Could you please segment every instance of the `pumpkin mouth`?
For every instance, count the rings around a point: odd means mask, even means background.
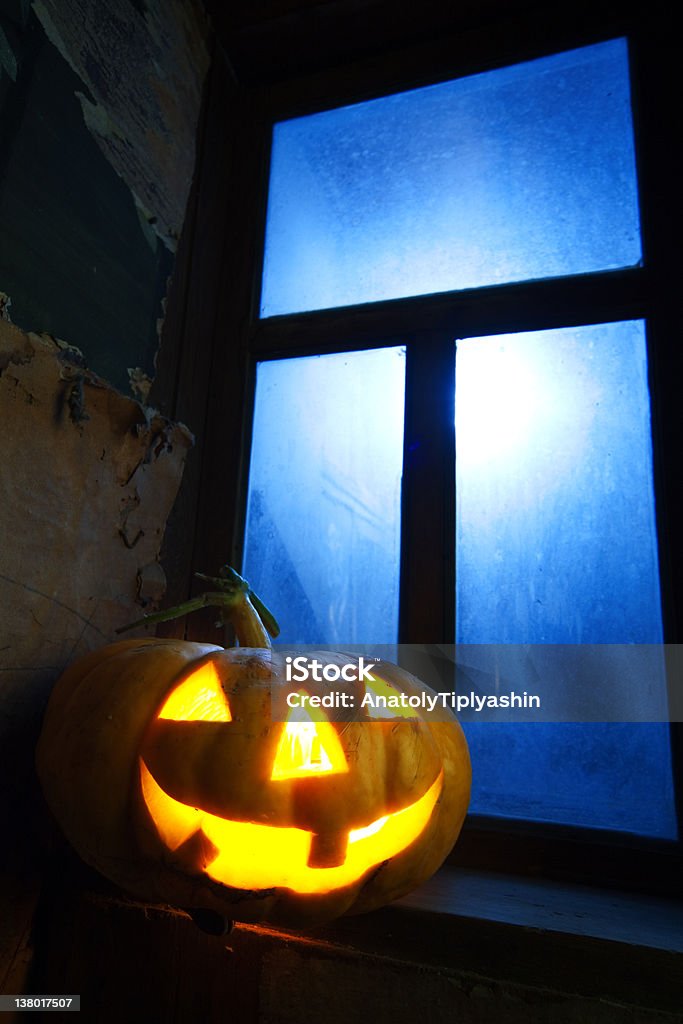
[[[325,838],[303,829],[229,820],[178,801],[164,791],[141,758],[140,765],[142,795],[162,842],[182,860],[189,856],[193,860],[192,866],[220,884],[236,889],[253,890],[287,888],[303,894],[324,894],[357,881],[369,870],[402,852],[422,834],[441,795],[444,774],[442,769],[430,787],[418,800],[361,828],[349,831],[343,838],[345,852],[334,866],[323,867],[311,865],[311,854]],[[340,837],[336,834],[331,841],[338,845]]]

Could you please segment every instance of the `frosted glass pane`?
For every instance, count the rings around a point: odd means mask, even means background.
[[[472,643],[658,643],[661,639],[649,413],[644,331],[640,321],[459,341],[456,364],[456,419],[458,554],[458,641]]]
[[[614,40],[538,60],[275,124],[273,138],[261,310],[263,316],[634,265],[641,257],[626,41]]]
[[[458,342],[456,364],[456,417],[458,557],[458,641],[473,643],[656,643],[662,640],[644,329],[640,321],[472,339]]]
[[[516,818],[633,833],[656,838],[676,839],[677,831],[668,725],[664,723],[487,723],[469,723],[464,726],[473,765],[473,795],[469,812],[504,818]]]
[[[640,321],[464,340],[456,345],[457,639],[459,643],[554,644],[662,643],[644,326]],[[474,812],[564,822],[668,837],[676,835],[668,725],[664,724],[564,724],[474,725],[467,727],[475,768]],[[666,686],[662,664],[660,687]]]
[[[393,643],[397,640],[400,545],[400,504],[403,446],[405,355],[403,347],[265,362],[258,365],[246,534],[245,573],[255,589],[273,609],[281,625],[282,642],[311,644]]]

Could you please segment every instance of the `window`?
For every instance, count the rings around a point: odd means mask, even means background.
[[[630,104],[626,41],[619,39],[492,71],[274,124],[261,308],[265,316],[636,265],[641,257]]]
[[[653,282],[664,252],[651,244],[656,210],[637,178],[644,113],[633,130],[630,41],[604,36],[573,47],[549,47],[529,60],[483,61],[476,71],[414,88],[385,88],[311,111],[311,96],[269,111],[272,132],[260,296],[251,290],[253,312],[245,335],[254,404],[245,429],[243,480],[250,465],[248,496],[236,528],[238,550],[245,527],[244,568],[257,588],[275,577],[287,640],[318,643],[401,641],[407,643],[654,645],[672,637],[667,551],[661,526],[661,443],[653,455],[653,425],[662,415],[663,390],[652,390],[654,349],[660,377],[667,324]],[[538,858],[556,868],[580,837],[589,852],[602,843],[658,856],[673,850],[677,834],[674,783],[677,771],[667,723],[577,723],[564,721],[551,726],[483,725],[469,730],[480,776],[465,853],[486,861],[502,830],[506,836],[505,866],[528,859],[528,837],[546,844]],[[662,666],[656,684],[659,700],[667,681]],[[500,762],[514,750],[514,772]],[[577,873],[591,874],[591,852]]]

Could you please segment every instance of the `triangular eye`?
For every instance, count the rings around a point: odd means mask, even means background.
[[[392,717],[413,719],[417,717],[415,710],[409,707],[404,707],[400,705],[401,692],[391,684],[382,679],[372,675],[366,683],[366,693],[372,698],[372,702],[367,705],[367,713],[369,718],[380,718],[384,719]]]
[[[161,719],[177,721],[198,721],[231,722],[232,718],[227,698],[222,688],[215,666],[212,662],[207,662],[193,673],[176,688],[163,705],[158,717]]]
[[[303,708],[293,708],[283,729],[272,769],[271,777],[273,781],[347,772],[348,766],[337,732],[321,712],[311,712]]]

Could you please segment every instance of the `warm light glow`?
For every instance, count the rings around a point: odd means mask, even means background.
[[[305,708],[299,707],[292,709],[282,733],[273,765],[271,780],[276,781],[326,773],[334,774],[348,771],[345,755],[336,731],[323,714],[316,709],[309,711]]]
[[[349,844],[355,843],[379,832],[389,820],[389,816],[385,816],[365,827],[350,831],[349,836]]]
[[[173,691],[163,706],[158,717],[161,719],[177,721],[199,721],[230,722],[232,718],[226,696],[222,688],[214,663],[207,662],[193,673]]]
[[[385,719],[389,717],[406,718],[413,719],[417,717],[415,710],[408,707],[393,707],[389,701],[388,706],[376,706],[368,705],[366,710],[369,718]],[[366,693],[373,697],[392,698],[400,698],[401,692],[394,686],[378,677],[372,676],[372,681],[366,682]]]
[[[182,804],[164,792],[141,760],[141,782],[144,799],[161,838],[169,849],[175,850],[200,829],[220,852],[210,864],[201,865],[208,876],[221,884],[240,889],[288,888],[303,893],[326,893],[357,881],[371,868],[400,853],[421,835],[428,823],[442,790],[443,770],[423,797],[404,809],[350,832],[346,856],[342,864],[327,868],[309,867],[308,862],[313,834],[297,828],[282,828],[246,822],[233,822]]]
[[[288,777],[299,772],[325,772],[332,769],[332,764],[320,741],[316,726],[313,722],[294,723],[290,722],[286,724],[281,744],[285,757],[280,759],[287,762],[285,770],[276,771],[275,765],[272,778]]]
[[[156,782],[142,760],[141,762],[141,783],[143,796],[147,807],[161,837],[167,848],[174,851],[201,828],[203,814],[198,809],[174,800],[166,794]]]

